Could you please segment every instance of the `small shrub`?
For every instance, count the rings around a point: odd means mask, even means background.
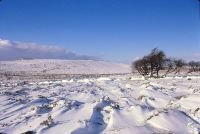
[[[39,124],[41,125],[49,127],[52,123],[53,125],[53,120],[51,116],[48,116],[48,119],[44,121],[41,123]]]

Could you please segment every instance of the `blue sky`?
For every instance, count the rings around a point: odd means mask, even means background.
[[[0,38],[14,41],[27,42],[33,42],[46,45],[55,45],[80,54],[95,56],[105,60],[130,63],[135,57],[140,57],[149,52],[152,48],[157,47],[166,51],[167,55],[189,59],[200,56],[200,17],[198,13],[198,0],[3,0],[0,4]]]

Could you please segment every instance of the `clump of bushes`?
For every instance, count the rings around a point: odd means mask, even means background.
[[[144,76],[148,76],[149,75],[151,77],[158,77],[159,73],[160,70],[164,68],[164,65],[167,60],[165,53],[163,51],[156,48],[154,48],[151,52],[151,53],[146,56],[145,56],[141,59],[138,60],[133,63],[133,67],[142,75]]]
[[[190,68],[188,72],[191,73],[191,72],[195,72],[200,71],[200,62],[191,61],[191,62],[188,63],[188,64]]]
[[[154,48],[149,54],[138,60],[134,61],[132,65],[132,69],[134,72],[135,68],[138,72],[140,74],[145,77],[153,77],[155,78],[164,77],[168,75],[166,74],[173,73],[175,74],[180,73],[181,69],[185,67],[188,68],[189,68],[189,72],[200,71],[200,62],[190,61],[192,62],[186,63],[184,60],[180,59],[168,58],[165,53],[165,52],[156,48]],[[162,75],[160,75],[160,73],[162,70]]]

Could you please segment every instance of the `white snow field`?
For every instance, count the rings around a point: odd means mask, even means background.
[[[185,76],[161,78],[162,79],[150,79],[146,80],[139,76],[132,74],[113,74],[111,75],[101,75],[89,77],[66,77],[65,79],[53,80],[43,80],[32,81],[30,80],[25,82],[21,81],[5,80],[0,82],[0,133],[11,134],[20,134],[28,131],[37,134],[156,134],[196,134],[200,133],[200,78],[198,75],[185,77]],[[23,61],[14,62],[4,62],[1,71],[19,71],[24,70],[32,72],[39,72],[38,69],[30,68],[31,61],[26,63]],[[99,69],[105,71],[103,66],[114,63],[98,62],[94,63],[100,68],[95,67],[93,71],[99,73]],[[128,73],[120,71],[115,72],[115,67],[120,69],[129,67],[121,64],[120,67],[113,66],[111,70],[115,73]],[[91,69],[85,70],[76,70],[77,74],[85,73]],[[81,61],[87,66],[94,66],[88,63],[89,61]],[[58,69],[58,72],[52,70],[53,73],[68,72]],[[69,61],[65,61],[67,66],[72,66]],[[34,59],[33,63],[39,66]],[[77,68],[82,68],[77,65],[73,62]],[[43,66],[44,62],[39,63]],[[45,60],[45,62],[54,62]],[[19,67],[19,63],[23,65]]]
[[[102,61],[82,60],[52,60],[46,59],[41,60],[35,59],[33,60],[26,60],[6,61],[0,61],[0,72],[18,73],[23,74],[21,73],[38,74],[104,74],[123,73],[131,73],[130,66],[126,64],[115,63]]]

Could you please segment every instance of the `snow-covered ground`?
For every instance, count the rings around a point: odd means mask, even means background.
[[[25,82],[21,81],[11,81],[9,80],[0,82],[0,133],[13,134],[18,134],[29,131],[39,134],[119,134],[150,134],[154,133],[197,134],[200,132],[200,76],[196,75],[174,77],[170,77],[158,79],[150,79],[146,80],[139,76],[131,74],[124,74],[118,75],[114,74],[102,76],[100,75],[93,77],[66,77],[65,79],[53,80],[43,80],[32,81],[30,80]],[[25,67],[18,66],[12,62],[3,63],[4,66],[2,70],[15,71],[31,69],[27,72],[33,72],[34,68],[30,69],[31,61],[24,64],[24,60],[19,62]],[[98,64],[100,70],[106,68],[99,62],[94,62]],[[58,71],[63,72],[63,70],[57,69],[54,73]],[[95,65],[94,70],[99,71]],[[41,62],[41,66],[43,66],[45,62]],[[82,61],[85,65],[91,66]],[[104,65],[109,63],[102,62]],[[95,61],[86,61],[92,63]],[[71,61],[66,61],[64,62],[68,63]],[[66,64],[67,66],[71,66],[70,64]],[[112,70],[116,70],[113,66]],[[45,61],[49,62],[53,61]]]
[[[108,62],[102,61],[82,60],[52,60],[46,59],[48,60],[42,59],[44,60],[33,59],[35,60],[26,60],[6,61],[0,61],[0,73],[4,72],[18,74],[23,74],[25,73],[37,75],[37,74],[41,75],[42,74],[104,74],[123,73],[129,73],[131,72],[130,65],[125,64]]]

